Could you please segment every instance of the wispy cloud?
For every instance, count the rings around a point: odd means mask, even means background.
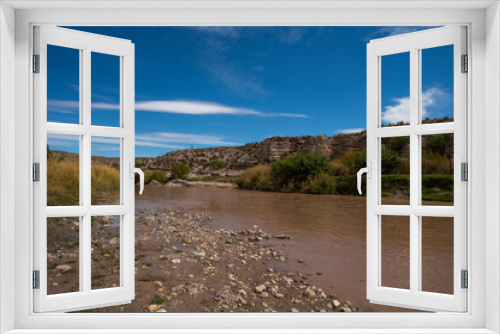
[[[68,151],[78,153],[79,147],[79,136],[75,135],[54,134],[50,133],[47,136],[47,144],[53,149],[54,147],[59,148],[63,148]],[[108,152],[113,151],[117,152],[120,151],[120,138],[96,137],[91,137],[92,147],[92,152]]]
[[[434,27],[411,26],[385,26],[379,28],[373,32],[373,33],[368,39],[388,37],[404,34],[415,32],[423,30],[426,30]]]
[[[186,144],[192,146],[197,145],[235,146],[242,144],[240,143],[226,140],[220,136],[209,134],[191,134],[185,133],[163,132],[151,132],[147,133],[138,133],[136,136],[136,145],[143,146],[163,147],[179,149],[187,148]],[[171,145],[176,144],[178,145]]]
[[[135,103],[135,110],[139,111],[154,112],[172,113],[192,115],[249,115],[261,117],[280,117],[307,118],[307,114],[279,113],[266,113],[252,109],[240,107],[227,106],[213,102],[198,101],[174,100],[166,101],[140,101]],[[79,104],[78,101],[48,100],[48,106],[51,111],[60,112],[68,112],[77,109]],[[119,110],[119,104],[103,103],[99,102],[97,103],[92,103],[92,108],[106,110]]]
[[[199,32],[216,35],[223,37],[235,38],[239,36],[243,28],[244,27],[230,26],[198,26],[194,27],[186,27],[189,29],[193,29]]]
[[[367,130],[364,128],[351,128],[349,129],[343,129],[335,130],[334,133],[337,134],[344,134],[357,133]]]
[[[409,97],[393,98],[394,105],[386,106],[382,113],[381,118],[383,122],[387,123],[410,122],[410,102]],[[433,87],[426,90],[422,93],[422,117],[428,116],[428,108],[435,106],[438,102],[445,102],[450,97],[445,91],[437,87]]]
[[[288,44],[290,45],[299,42],[306,33],[308,31],[309,27],[280,27],[277,32],[278,40],[283,44]]]

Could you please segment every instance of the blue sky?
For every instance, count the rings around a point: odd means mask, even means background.
[[[263,140],[272,136],[331,135],[360,131],[366,127],[366,44],[368,40],[421,30],[415,27],[77,27],[71,28],[130,40],[135,43],[136,61],[136,156],[155,156],[177,149],[238,145]],[[49,45],[48,56],[48,122],[79,123],[78,106],[79,92],[78,51]],[[423,51],[422,74],[422,101],[425,117],[453,116],[453,76],[451,59],[453,48],[448,46]],[[92,125],[119,126],[119,57],[93,53],[92,58]],[[382,57],[382,122],[389,123],[406,120],[408,116],[409,76],[409,54]],[[119,143],[114,139],[94,138],[92,155],[119,156]],[[77,138],[50,134],[48,140],[50,148],[78,152]]]

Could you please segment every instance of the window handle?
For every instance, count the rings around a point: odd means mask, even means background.
[[[139,168],[135,168],[134,162],[130,162],[129,166],[130,174],[130,178],[134,179],[134,173],[138,173],[140,178],[140,189],[139,194],[142,195],[144,188],[144,172]]]
[[[357,173],[357,188],[360,195],[362,194],[361,184],[362,176],[363,173],[367,173],[367,178],[371,178],[371,162],[367,162],[367,167],[363,168],[360,169]]]

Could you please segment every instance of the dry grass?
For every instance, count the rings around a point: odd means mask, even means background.
[[[79,193],[80,189],[79,174],[79,161],[71,159],[60,160],[50,157],[47,161],[47,205],[52,206],[56,206],[79,205]],[[91,174],[92,198],[92,202],[95,203],[108,197],[113,197],[119,194],[120,186],[120,170],[104,164],[92,163]]]
[[[258,165],[244,171],[241,175],[238,176],[236,182],[240,188],[247,189],[266,190],[270,190],[271,186],[270,182],[272,171],[271,166],[265,165]]]

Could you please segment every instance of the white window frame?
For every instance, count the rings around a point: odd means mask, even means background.
[[[228,2],[208,1],[204,2],[96,1],[63,2],[10,0],[0,3],[0,151],[0,294],[0,331],[18,333],[56,332],[77,333],[79,329],[87,329],[86,333],[123,332],[131,333],[158,332],[244,332],[277,333],[320,332],[447,333],[453,332],[482,333],[500,332],[500,230],[498,222],[500,218],[500,175],[498,168],[500,161],[499,113],[500,105],[500,14],[497,1],[435,1],[431,2],[405,1],[392,2],[380,1],[310,1]],[[470,166],[468,217],[470,239],[468,243],[469,263],[468,313],[417,313],[387,314],[371,313],[345,314],[34,314],[31,281],[32,260],[31,256],[33,211],[31,174],[32,152],[32,77],[30,71],[32,48],[32,27],[37,24],[78,25],[360,25],[374,26],[391,25],[436,25],[461,24],[469,26],[469,65],[468,122]],[[4,163],[15,159],[15,166]]]
[[[467,196],[467,182],[461,181],[461,163],[467,163],[467,133],[466,126],[467,104],[467,77],[470,73],[462,73],[462,55],[467,55],[466,26],[449,26],[373,40],[367,46],[367,163],[371,176],[367,179],[367,298],[374,303],[435,311],[453,311],[462,312],[467,310],[467,290],[461,287],[461,271],[467,269]],[[422,124],[422,50],[438,47],[452,44],[453,50],[452,60],[454,88],[453,92],[454,106],[454,122]],[[453,294],[446,294],[422,291],[422,218],[427,217],[451,217],[453,224],[454,247],[453,256]],[[422,205],[422,192],[421,169],[422,148],[421,135],[454,133],[454,202],[452,206],[434,206]],[[383,286],[381,281],[382,273],[382,226],[384,218],[391,215],[408,217],[409,227],[409,290]],[[382,57],[390,55],[405,53],[409,53],[409,124],[401,126],[382,126],[382,110],[381,99],[383,70]],[[408,137],[410,149],[410,199],[408,205],[384,205],[382,201],[382,173],[381,150],[382,139],[391,137]]]
[[[39,56],[39,72],[33,75],[34,85],[34,162],[39,163],[39,181],[33,185],[34,211],[33,227],[34,231],[34,270],[38,270],[40,282],[38,289],[34,289],[34,312],[72,311],[128,303],[135,298],[134,262],[135,236],[135,206],[134,181],[135,151],[134,44],[127,40],[104,36],[57,27],[37,26],[34,29],[34,53]],[[47,45],[71,48],[79,53],[80,93],[79,109],[80,119],[79,124],[66,124],[47,121]],[[79,217],[79,291],[47,295],[47,220],[54,217]],[[77,136],[79,141],[80,198],[78,206],[47,206],[47,137],[50,133]],[[104,215],[109,216],[116,215],[120,216],[119,237],[119,272],[119,286],[93,290],[91,284],[92,261],[91,256],[91,217]],[[91,114],[91,78],[92,56],[94,52],[111,55],[119,58],[119,86],[120,94],[119,127],[99,126],[92,125]],[[119,139],[120,189],[120,202],[116,205],[91,205],[91,154],[92,138],[95,136]]]

